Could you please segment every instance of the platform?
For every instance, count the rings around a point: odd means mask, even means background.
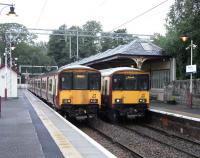
[[[200,122],[200,108],[194,107],[191,108],[189,105],[181,104],[167,104],[162,102],[152,101],[150,104],[150,111],[164,114],[169,115],[186,119],[194,121]]]
[[[61,158],[65,157],[70,158],[82,158],[80,157],[89,158],[102,158],[111,157],[115,158],[115,156],[103,147],[73,125],[50,108],[36,97],[26,90],[22,89],[18,91],[18,99],[9,99],[5,101],[2,100],[2,111],[0,121],[0,157],[11,158],[17,158],[15,157],[24,158]]]

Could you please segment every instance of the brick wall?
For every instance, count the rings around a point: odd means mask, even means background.
[[[165,102],[169,101],[174,100],[179,103],[182,104],[189,104],[189,94],[190,80],[177,80],[172,82],[164,88],[164,100]],[[193,80],[193,106],[195,106],[200,107],[200,81],[199,79],[197,80]]]

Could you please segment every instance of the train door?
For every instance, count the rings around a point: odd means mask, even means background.
[[[48,93],[49,85],[49,77],[47,77],[46,84],[46,99],[48,103],[49,101],[49,95],[48,97],[49,91]]]
[[[53,102],[55,106],[56,104],[55,100],[56,96],[56,77],[54,75],[53,88]]]

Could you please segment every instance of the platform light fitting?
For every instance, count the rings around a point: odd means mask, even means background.
[[[10,11],[5,15],[10,16],[15,16],[13,17],[19,16],[15,13],[14,9],[15,10],[14,6],[12,6],[14,5],[10,6]]]

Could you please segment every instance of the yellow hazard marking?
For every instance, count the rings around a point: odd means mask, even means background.
[[[31,97],[26,93],[27,98],[28,98],[32,105],[34,105],[33,107],[38,115],[38,116],[41,120],[45,126],[56,143],[60,149],[64,157],[69,158],[82,158],[81,154],[80,154],[68,140],[56,127],[48,118],[44,112],[37,107],[36,103],[38,103],[38,101],[36,100],[31,100]]]

